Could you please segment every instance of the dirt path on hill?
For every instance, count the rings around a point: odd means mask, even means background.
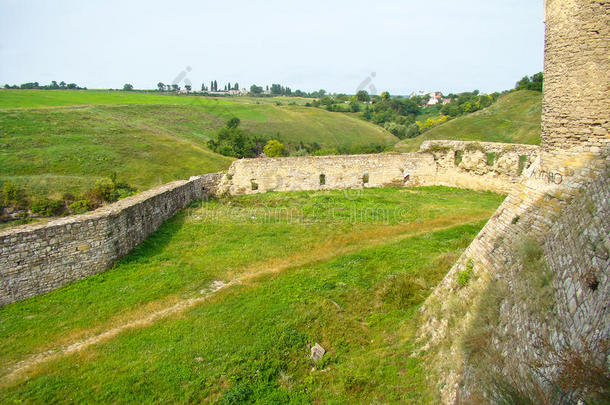
[[[438,218],[432,220],[372,229],[367,232],[358,232],[345,235],[337,242],[324,245],[319,245],[310,251],[296,253],[287,257],[271,259],[251,265],[242,274],[233,276],[229,282],[215,281],[197,297],[182,299],[137,318],[127,319],[122,323],[103,332],[97,333],[83,339],[76,340],[72,343],[64,345],[32,355],[6,368],[4,375],[0,376],[0,386],[10,386],[22,377],[28,378],[35,367],[63,356],[76,353],[114,337],[127,330],[147,327],[158,321],[180,313],[206,301],[218,292],[231,286],[240,284],[245,285],[252,284],[262,276],[279,273],[290,268],[312,265],[364,249],[395,242],[411,237],[452,227],[486,219],[487,215],[471,215],[459,217],[454,216]]]

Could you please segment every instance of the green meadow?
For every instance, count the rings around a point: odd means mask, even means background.
[[[230,117],[239,117],[243,128],[256,135],[279,138],[284,141],[294,143],[317,143],[324,147],[351,148],[373,144],[392,145],[398,140],[393,135],[379,127],[348,114],[336,114],[315,108],[305,107],[296,102],[297,98],[260,99],[240,98],[231,99],[130,92],[39,90],[0,90],[0,183],[11,181],[25,189],[27,196],[59,198],[65,192],[77,194],[91,187],[98,180],[116,172],[120,180],[125,181],[142,190],[173,180],[187,178],[192,175],[226,170],[233,159],[212,152],[207,147],[207,142]]]
[[[196,203],[166,222],[161,228],[109,271],[80,280],[50,293],[0,308],[0,403],[151,403],[334,403],[435,403],[436,397],[426,378],[426,359],[416,354],[414,333],[418,325],[418,308],[502,201],[502,195],[441,187],[397,188],[336,191],[269,193]],[[60,349],[116,327],[121,331],[75,353],[62,354]],[[123,331],[120,327],[177,305],[183,309]],[[319,342],[327,352],[317,364],[309,358],[309,346]],[[48,361],[34,362],[38,353],[57,354]],[[229,284],[213,294],[208,291],[213,282]]]

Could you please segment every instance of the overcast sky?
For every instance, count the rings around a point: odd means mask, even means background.
[[[543,66],[543,0],[271,0],[173,1],[131,0],[0,0],[0,83],[18,84],[29,81],[48,83],[52,80],[72,82],[91,88],[118,88],[127,82],[138,88],[155,88],[158,81],[170,83],[189,66],[188,76],[195,89],[215,78],[222,87],[227,81],[240,83],[240,87],[280,83],[295,89],[353,93],[374,72],[371,83],[378,91],[388,90],[393,94],[407,94],[415,90],[439,90],[446,93],[477,89],[487,92],[511,88],[520,77],[541,71]]]

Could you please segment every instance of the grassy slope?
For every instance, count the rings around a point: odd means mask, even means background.
[[[219,398],[244,393],[265,403],[316,400],[344,403],[381,401],[423,403],[429,396],[421,360],[410,356],[418,306],[436,284],[503,199],[495,194],[436,187],[417,189],[368,189],[346,201],[341,191],[274,193],[236,198],[228,205],[215,202],[174,217],[113,269],[42,296],[0,308],[0,363],[9,366],[29,355],[80,339],[184,298],[197,296],[212,280],[226,280],[263,271],[260,275],[221,292],[217,296],[177,317],[171,317],[147,328],[126,332],[105,343],[37,367],[28,381],[20,380],[0,389],[0,402],[22,401],[27,402],[88,401],[103,402],[213,402]],[[318,371],[311,372],[306,343],[320,342],[329,352]],[[401,288],[393,277],[415,279],[416,287]]]
[[[457,118],[430,130],[418,137],[404,140],[396,144],[395,148],[399,151],[408,152],[417,151],[422,141],[435,139],[468,140],[531,144],[539,144],[541,128],[541,93],[526,90],[509,93],[501,97],[498,101],[488,108],[469,115]]]
[[[236,102],[221,99],[124,92],[80,91],[0,90],[0,181],[12,180],[25,187],[29,194],[59,196],[66,191],[77,193],[91,186],[98,179],[116,171],[121,179],[143,189],[175,179],[187,178],[191,175],[222,170],[229,166],[231,160],[207,150],[206,142],[232,116],[240,117],[244,127],[254,133],[269,136],[279,134],[282,139],[292,142],[317,142],[325,146],[352,146],[372,143],[393,144],[397,138],[378,127],[350,116],[296,105],[276,106],[266,99],[258,104],[247,99]]]

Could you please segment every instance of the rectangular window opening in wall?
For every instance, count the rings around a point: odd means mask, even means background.
[[[521,155],[519,156],[518,169],[518,174],[521,175],[526,166],[528,158],[528,156],[526,155]]]
[[[259,187],[257,183],[253,180],[251,180],[251,188],[254,192],[254,190],[258,190],[258,186]]]
[[[363,180],[363,184],[365,184],[369,183],[369,176],[368,172],[365,172],[363,175],[362,182]]]
[[[490,153],[486,153],[487,161],[487,165],[489,166],[493,166],[495,160],[497,155],[495,152],[488,152]]]
[[[321,185],[325,185],[326,183],[326,179],[325,174],[320,174],[319,179],[319,184]]]
[[[461,163],[463,155],[463,150],[456,150],[454,153],[454,158],[455,166],[457,166]]]

